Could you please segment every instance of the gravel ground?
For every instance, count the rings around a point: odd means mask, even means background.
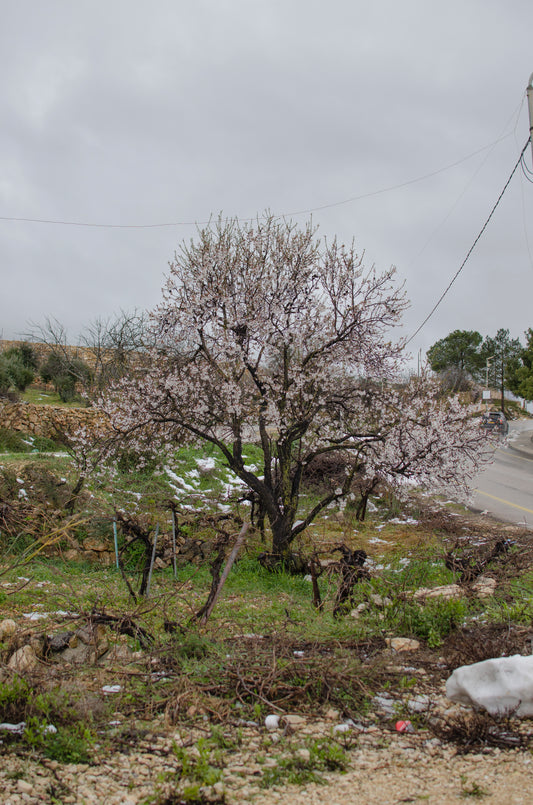
[[[366,805],[409,802],[429,802],[433,805],[459,802],[467,799],[498,803],[533,803],[533,758],[528,750],[491,748],[480,753],[458,755],[455,746],[443,743],[426,732],[411,734],[396,734],[377,726],[359,735],[349,753],[348,772],[324,774],[324,784],[284,785],[267,789],[260,789],[260,779],[265,767],[275,766],[276,743],[263,759],[258,757],[264,749],[265,730],[249,728],[245,730],[240,751],[231,755],[221,782],[207,792],[216,802],[293,805],[310,805],[358,803]],[[3,805],[65,804],[80,805],[139,805],[161,789],[162,776],[176,769],[176,760],[171,748],[173,740],[183,741],[183,733],[145,736],[143,744],[128,754],[113,754],[95,765],[63,765],[53,761],[42,763],[10,755],[3,755],[0,774],[1,801]],[[311,722],[304,719],[289,738],[295,746],[304,745],[306,738],[332,735],[332,721]],[[178,805],[182,800],[169,797],[175,789],[167,788],[165,805]]]

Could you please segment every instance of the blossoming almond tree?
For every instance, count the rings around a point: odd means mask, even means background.
[[[252,225],[221,219],[199,231],[197,240],[182,246],[171,265],[161,304],[153,313],[155,344],[149,370],[118,383],[102,403],[116,430],[128,435],[149,433],[163,444],[175,444],[187,438],[215,445],[233,472],[257,495],[270,524],[273,553],[287,555],[291,543],[327,505],[347,495],[365,454],[376,456],[385,443],[376,385],[372,391],[364,378],[392,378],[399,365],[402,347],[389,341],[390,330],[398,322],[407,304],[402,290],[395,286],[394,269],[381,273],[366,268],[354,248],[318,240],[310,222],[302,228],[268,216]],[[335,453],[349,465],[344,484],[325,495],[310,509],[302,512],[300,492],[303,472],[318,455]],[[258,472],[244,463],[243,442],[257,440],[262,450],[262,466]],[[428,405],[424,404],[423,417],[429,416]]]
[[[377,419],[376,430],[380,437],[367,443],[359,467],[358,475],[354,486],[360,496],[356,511],[358,519],[364,519],[368,497],[381,485],[392,487],[400,498],[414,486],[449,495],[456,500],[467,501],[471,493],[470,484],[476,474],[493,459],[495,443],[479,426],[479,419],[474,416],[475,406],[466,405],[458,396],[443,398],[440,380],[424,373],[418,377],[412,377],[409,382],[385,387],[375,394],[373,406]]]

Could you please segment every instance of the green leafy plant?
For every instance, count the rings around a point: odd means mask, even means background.
[[[21,723],[25,725],[20,733],[12,733],[5,739],[41,753],[45,757],[61,762],[76,763],[87,763],[91,761],[91,754],[96,734],[73,707],[73,703],[62,690],[40,691],[18,676],[14,676],[12,680],[0,684],[0,722]]]
[[[475,798],[482,798],[488,795],[489,792],[474,781],[469,782],[466,775],[461,775],[461,796],[464,798],[472,797]]]
[[[320,772],[329,771],[345,771],[348,764],[347,754],[340,744],[328,738],[308,740],[304,748],[289,745],[287,754],[278,755],[276,765],[265,769],[261,781],[261,787],[266,788],[283,784],[292,784],[303,785],[311,782],[320,783],[324,782]]]

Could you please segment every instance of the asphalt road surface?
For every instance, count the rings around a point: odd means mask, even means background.
[[[517,524],[533,529],[533,423],[530,419],[510,423],[509,438],[496,451],[494,463],[477,478],[472,502],[473,508],[490,513],[498,519]]]

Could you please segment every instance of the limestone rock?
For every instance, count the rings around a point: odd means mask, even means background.
[[[431,598],[441,598],[446,599],[455,598],[459,598],[464,594],[462,588],[457,584],[451,584],[449,585],[444,585],[431,588],[421,588],[414,593],[414,598],[419,601]]]
[[[9,660],[8,667],[18,672],[22,673],[35,670],[39,665],[39,660],[33,648],[29,645],[24,645],[16,651],[14,653]]]
[[[386,642],[389,647],[393,650],[397,652],[402,652],[415,651],[419,649],[420,645],[419,641],[412,639],[400,637],[394,638],[386,638]]]
[[[96,538],[90,537],[83,540],[83,548],[88,551],[103,552],[108,550],[108,545],[102,540]]]
[[[300,729],[306,725],[306,721],[304,717],[297,715],[285,715],[282,719],[283,725],[293,730]]]
[[[497,581],[493,578],[481,576],[473,583],[472,588],[478,598],[485,598],[493,596],[497,587]]]
[[[10,619],[5,619],[0,622],[0,641],[6,640],[13,636],[16,632],[17,626],[14,620]]]

